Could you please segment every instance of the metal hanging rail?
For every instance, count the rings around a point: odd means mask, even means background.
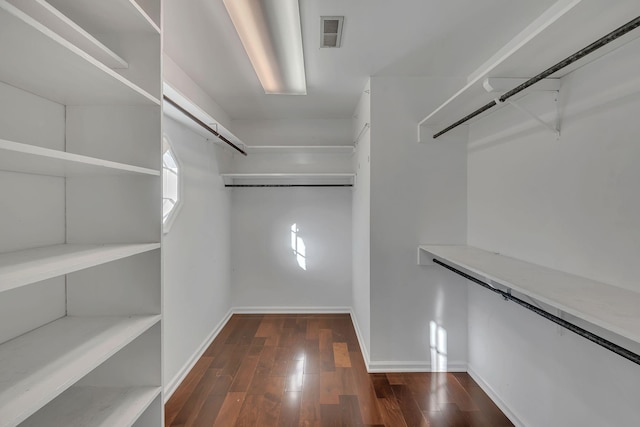
[[[440,261],[434,258],[433,262],[473,282],[500,295],[506,300],[510,300],[524,307],[574,333],[581,336],[586,339],[615,353],[636,364],[640,365],[640,355],[635,353],[582,328],[521,299],[512,295],[510,291],[503,291],[492,286],[462,271]]]
[[[192,114],[166,95],[163,95],[163,99],[166,101],[196,123],[206,130],[211,133],[219,139],[227,144],[237,151],[247,157],[247,153],[239,147],[215,130]]]
[[[580,50],[535,76],[499,97],[499,98],[488,103],[444,129],[433,135],[434,139],[448,132],[461,125],[489,109],[505,101],[520,92],[560,70],[588,55],[640,26],[640,16],[639,16]]]

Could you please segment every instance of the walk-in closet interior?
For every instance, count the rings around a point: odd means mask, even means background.
[[[633,427],[640,418],[640,167],[640,1],[629,0],[0,0],[0,426],[92,427],[229,426],[420,426]]]

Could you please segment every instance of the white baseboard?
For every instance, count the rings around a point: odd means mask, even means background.
[[[365,345],[364,339],[355,314],[355,312],[352,307],[350,310],[350,315],[359,344],[363,357],[365,365],[367,372],[370,372],[369,365],[370,367],[370,360],[368,348]]]
[[[234,314],[322,314],[351,313],[351,307],[274,307],[276,306],[268,307],[261,307],[258,306],[254,307],[233,307],[232,310]]]
[[[351,318],[361,350],[367,372],[372,373],[408,372],[432,372],[431,366],[430,362],[418,361],[371,361],[368,349],[365,345],[362,333],[358,323],[357,317],[353,309],[351,309]],[[450,362],[447,367],[447,372],[467,372],[467,362]]]
[[[179,371],[166,385],[164,389],[164,403],[166,403],[194,366],[222,329],[227,323],[233,314],[234,314],[232,309],[230,309],[223,318],[216,326],[210,334]]]
[[[380,373],[403,372],[433,372],[432,367],[430,362],[418,361],[370,361],[368,368],[369,373]],[[465,362],[452,362],[448,363],[446,372],[467,372],[467,366]]]
[[[526,427],[525,425],[509,408],[490,385],[472,368],[469,364],[467,367],[467,372],[482,389],[498,407],[513,424],[517,427]]]

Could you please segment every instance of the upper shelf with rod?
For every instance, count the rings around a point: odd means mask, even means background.
[[[214,140],[222,143],[245,156],[247,155],[246,149],[246,145],[228,130],[221,125],[205,112],[190,100],[166,82],[163,82],[163,91],[164,113],[173,119],[183,124],[202,136],[208,139],[214,136]]]
[[[640,31],[632,31],[640,20],[640,3],[636,0],[622,0],[614,3],[597,0],[559,0],[467,78],[467,84],[418,123],[418,142],[426,142],[452,131],[461,124],[469,124],[508,103],[503,98],[512,90],[525,83],[527,87],[516,95],[507,97],[511,102],[535,90],[559,90],[558,79],[630,41],[640,36]],[[617,38],[602,39],[596,50],[589,49],[588,54],[576,56],[578,52],[586,53],[585,47],[592,45],[594,41],[621,28]],[[553,71],[534,84],[528,80],[546,70]],[[568,64],[554,71],[549,67],[564,63],[569,59]],[[556,133],[560,130],[547,123],[540,122]]]

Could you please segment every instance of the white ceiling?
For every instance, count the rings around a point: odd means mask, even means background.
[[[455,77],[465,77],[555,1],[553,0],[300,0],[301,18],[308,94],[304,96],[265,95],[221,0],[166,0],[164,4],[164,50],[234,119],[350,118],[369,75],[409,75]],[[338,49],[320,49],[320,15],[345,15],[342,47]]]

